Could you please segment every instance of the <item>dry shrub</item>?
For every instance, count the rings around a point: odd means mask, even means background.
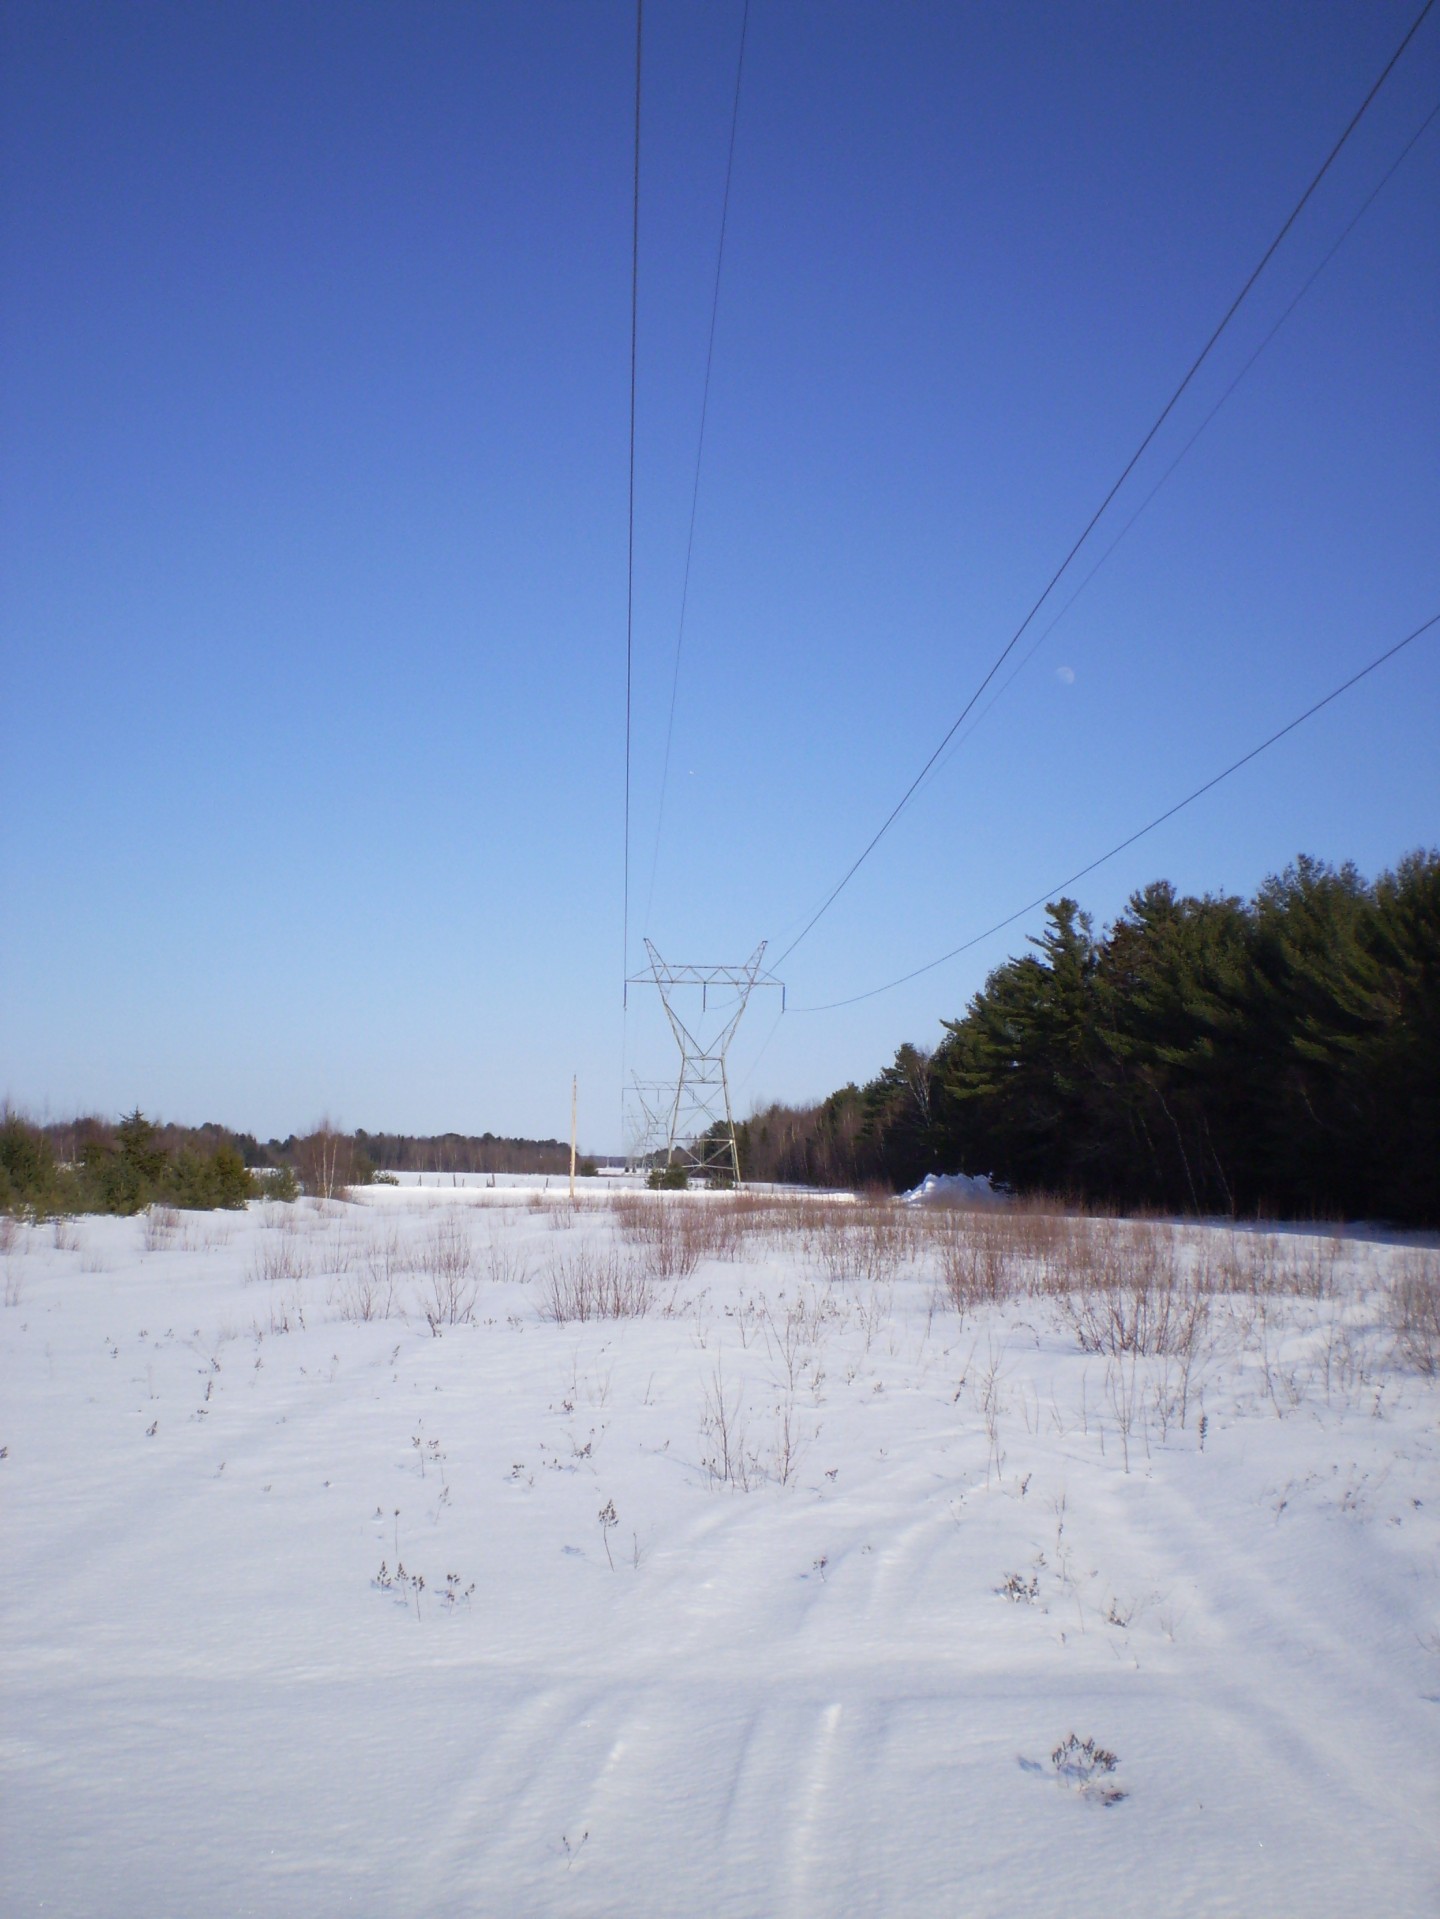
[[[259,1247],[251,1266],[249,1279],[270,1284],[298,1281],[308,1276],[310,1271],[310,1261],[300,1250],[293,1234],[285,1233],[277,1240],[265,1240]]]
[[[338,1292],[340,1318],[365,1322],[391,1318],[397,1311],[397,1291],[400,1280],[409,1275],[413,1268],[399,1233],[393,1227],[382,1236],[358,1242],[352,1258],[347,1258]]]
[[[1088,1237],[1091,1221],[1058,1201],[1044,1196],[1011,1201],[1003,1205],[975,1204],[912,1210],[911,1214],[935,1257],[943,1282],[959,1308],[1005,1300],[1025,1292],[1057,1294],[1069,1291],[1078,1279],[1094,1279],[1095,1255]]]
[[[705,1234],[695,1229],[703,1225],[696,1208],[662,1204],[653,1209],[653,1229],[646,1242],[645,1264],[652,1277],[664,1280],[689,1278],[699,1265]]]
[[[1440,1372],[1440,1254],[1416,1250],[1403,1254],[1401,1271],[1390,1286],[1386,1301],[1388,1321],[1395,1338],[1396,1353],[1404,1364],[1432,1378]]]
[[[527,1284],[530,1277],[528,1261],[523,1250],[496,1237],[492,1234],[484,1251],[483,1268],[485,1277],[491,1284]]]
[[[543,1192],[538,1196],[541,1202],[540,1210],[544,1210],[551,1230],[562,1231],[582,1222],[584,1215],[605,1211],[611,1202],[609,1196],[578,1192],[572,1200],[567,1189],[563,1186],[552,1192]]]
[[[758,1196],[748,1216],[741,1216],[741,1228],[747,1238],[776,1247],[815,1263],[822,1245],[834,1243],[846,1220],[860,1213],[863,1204],[849,1194],[801,1192],[784,1196]]]
[[[770,1196],[739,1192],[703,1208],[707,1237],[704,1256],[732,1262],[745,1257],[752,1240],[764,1242],[784,1232],[783,1213],[785,1202]]]
[[[328,1201],[345,1199],[356,1175],[358,1157],[353,1139],[339,1130],[325,1117],[311,1134],[297,1142],[295,1149],[296,1171],[305,1192],[310,1197]]]
[[[706,1249],[708,1256],[730,1260],[749,1257],[753,1247],[790,1253],[814,1261],[820,1242],[834,1240],[837,1218],[856,1212],[856,1206],[847,1194],[823,1197],[810,1193],[773,1195],[742,1193],[704,1206],[711,1238]]]
[[[1109,1354],[1192,1354],[1208,1322],[1211,1298],[1206,1290],[1179,1270],[1173,1231],[1149,1224],[1115,1221],[1081,1222],[1070,1244],[1064,1286],[1053,1289],[1063,1315],[1084,1351]]]
[[[694,1273],[702,1257],[712,1256],[716,1247],[728,1238],[723,1230],[717,1232],[714,1216],[724,1210],[724,1202],[696,1204],[659,1195],[624,1195],[616,1204],[616,1218],[622,1240],[643,1249],[645,1267],[654,1279],[686,1279]]]
[[[179,1213],[175,1209],[162,1206],[151,1206],[146,1212],[142,1234],[142,1247],[148,1253],[172,1247],[179,1233],[181,1224]]]
[[[1172,1288],[1122,1285],[1061,1296],[1060,1306],[1083,1351],[1108,1354],[1181,1355],[1193,1352],[1209,1320],[1209,1297],[1192,1286]]]
[[[610,1202],[610,1209],[622,1238],[637,1239],[643,1235],[645,1228],[645,1217],[648,1213],[647,1196],[634,1191],[620,1191],[613,1195]]]
[[[1013,1203],[1002,1212],[989,1215],[1006,1233],[1015,1256],[1032,1264],[1042,1276],[1055,1263],[1063,1266],[1085,1224],[1084,1216],[1067,1209],[1058,1201],[1038,1196]]]
[[[421,1308],[432,1327],[464,1323],[472,1318],[478,1286],[467,1219],[448,1211],[435,1221],[415,1261],[416,1270],[424,1277],[420,1300]]]
[[[350,1235],[337,1235],[327,1231],[319,1237],[315,1255],[315,1271],[322,1275],[338,1277],[347,1274],[355,1262],[357,1241]]]
[[[1266,1264],[1264,1257],[1257,1255],[1257,1241],[1252,1235],[1231,1231],[1216,1252],[1207,1236],[1202,1235],[1199,1268],[1202,1282],[1209,1291],[1224,1294],[1245,1294],[1255,1292],[1255,1277],[1264,1275]]]
[[[465,1277],[472,1271],[474,1261],[468,1221],[463,1215],[448,1210],[433,1220],[425,1241],[415,1261],[416,1269],[427,1274],[436,1273]]]
[[[5,1307],[18,1307],[21,1303],[24,1291],[24,1273],[22,1259],[25,1249],[21,1225],[10,1215],[0,1213],[0,1279],[3,1283],[3,1299]]]
[[[932,1238],[943,1280],[956,1306],[961,1309],[1009,1298],[1018,1287],[1019,1261],[1012,1222],[1002,1215],[977,1210],[945,1209],[933,1214]]]
[[[600,1251],[582,1246],[571,1255],[554,1255],[546,1264],[541,1316],[556,1323],[645,1316],[651,1305],[651,1278],[639,1264],[611,1251]]]
[[[744,1258],[748,1242],[750,1219],[745,1210],[743,1197],[727,1196],[686,1210],[686,1220],[698,1257],[732,1262]]]
[[[1207,1284],[1215,1291],[1256,1296],[1281,1295],[1316,1298],[1332,1297],[1338,1288],[1338,1267],[1344,1252],[1344,1243],[1333,1233],[1320,1240],[1310,1236],[1278,1236],[1272,1233],[1232,1231],[1217,1261],[1206,1260]]]
[[[394,1286],[378,1281],[373,1271],[362,1267],[349,1269],[342,1277],[336,1294],[338,1315],[343,1320],[367,1323],[390,1318],[396,1310]]]
[[[894,1281],[902,1264],[914,1256],[918,1234],[911,1214],[892,1202],[866,1202],[847,1207],[825,1206],[810,1235],[809,1256],[829,1282],[859,1281],[873,1284]]]
[[[1289,1288],[1301,1296],[1315,1298],[1333,1298],[1338,1292],[1339,1268],[1345,1256],[1345,1243],[1338,1233],[1331,1232],[1322,1237],[1305,1236],[1292,1242],[1288,1264]]]

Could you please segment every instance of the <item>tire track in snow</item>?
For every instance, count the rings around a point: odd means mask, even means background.
[[[585,1688],[541,1685],[539,1690],[511,1704],[492,1733],[477,1735],[482,1742],[471,1772],[444,1813],[441,1829],[426,1850],[426,1878],[433,1887],[464,1886],[470,1893],[482,1896],[486,1885],[513,1884],[553,1824],[553,1843],[558,1844],[565,1827],[556,1823],[562,1771],[574,1763],[581,1727],[594,1715],[600,1695]],[[484,1693],[474,1702],[480,1711],[493,1711],[491,1699]]]
[[[1188,1489],[1171,1481],[1149,1485],[1142,1505],[1129,1498],[1108,1499],[1103,1534],[1123,1544],[1132,1565],[1162,1563],[1161,1575],[1193,1591],[1207,1637],[1194,1664],[1183,1658],[1174,1685],[1204,1684],[1203,1712],[1214,1728],[1214,1750],[1240,1761],[1240,1772],[1261,1781],[1280,1771],[1292,1782],[1291,1804],[1315,1808],[1311,1816],[1322,1826],[1350,1830],[1345,1866],[1369,1859],[1393,1877],[1398,1859],[1408,1855],[1416,1872],[1436,1869],[1435,1794],[1427,1813],[1414,1791],[1396,1791],[1396,1777],[1436,1778],[1440,1740],[1421,1703],[1396,1696],[1393,1672],[1366,1641],[1375,1614],[1361,1568],[1355,1570],[1359,1590],[1337,1624],[1332,1589],[1324,1611],[1311,1601],[1303,1579],[1294,1574],[1255,1515],[1256,1551],[1201,1513]]]
[[[803,1915],[827,1909],[819,1904],[817,1871],[826,1856],[818,1840],[830,1799],[836,1752],[844,1710],[842,1702],[835,1701],[822,1708],[804,1767],[805,1778],[792,1819],[792,1836],[787,1847],[786,1878],[788,1883],[786,1910],[798,1919]]]

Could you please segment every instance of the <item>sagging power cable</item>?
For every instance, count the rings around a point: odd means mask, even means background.
[[[865,847],[772,965],[779,966],[811,932],[895,823],[1050,596],[1200,370],[1354,132],[1436,2],[1427,1],[1349,121],[1221,319],[1037,599],[990,666],[949,728]]]
[[[1440,115],[1439,101],[1425,117],[1217,399],[1069,597],[1033,641],[964,732],[956,737],[923,784],[929,784],[941,773],[1100,572],[1296,310],[1416,146]]]
[[[628,937],[631,817],[634,590],[636,427],[638,316],[638,260],[640,173],[641,97],[643,54],[643,0],[636,3],[632,214],[627,547],[627,596],[626,609],[623,897],[622,912],[622,994],[629,969]]]
[[[719,303],[734,163],[749,14],[749,0],[745,0],[742,16],[732,106],[729,141],[709,326],[697,447],[674,660],[651,871],[645,911],[648,919],[652,907],[663,826],[693,554]]]
[[[894,990],[953,960],[1057,897],[1162,825],[1251,762],[1377,670],[1440,623],[1438,612],[1237,760],[1104,853],[1001,920],[934,959],[881,985],[843,999],[812,1006],[791,1006],[792,1013],[818,1013],[850,1006]]]

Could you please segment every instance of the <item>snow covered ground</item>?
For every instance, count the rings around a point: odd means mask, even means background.
[[[918,1915],[1417,1914],[1440,1911],[1440,1383],[1396,1356],[1389,1288],[1436,1272],[1435,1251],[1315,1236],[649,1194],[590,1196],[572,1211],[557,1182],[536,1193],[502,1185],[374,1189],[353,1203],[21,1227],[0,1240],[0,1485],[8,1575],[0,1591],[0,1908],[6,1915]],[[555,1318],[607,1300],[643,1317]]]

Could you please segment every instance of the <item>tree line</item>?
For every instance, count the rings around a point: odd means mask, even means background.
[[[7,1108],[0,1111],[0,1211],[46,1216],[77,1213],[136,1213],[153,1204],[203,1210],[241,1206],[257,1196],[292,1201],[301,1191],[324,1199],[400,1171],[562,1173],[568,1171],[569,1147],[559,1141],[460,1135],[423,1136],[343,1131],[324,1120],[309,1133],[263,1142],[214,1122],[194,1128],[156,1121],[138,1109],[114,1122],[94,1115],[42,1126]]]
[[[933,1169],[990,1175],[1020,1192],[1045,1190],[1093,1204],[1207,1214],[1387,1218],[1404,1224],[1440,1224],[1440,853],[1414,852],[1376,880],[1303,856],[1253,897],[1186,897],[1162,880],[1133,893],[1120,917],[1100,934],[1073,898],[1054,901],[1031,950],[998,966],[932,1051],[907,1043],[867,1085],[848,1085],[812,1106],[770,1105],[740,1127],[743,1177],[906,1189]]]
[[[236,1137],[213,1125],[198,1129],[160,1127],[137,1108],[114,1124],[93,1117],[42,1129],[7,1108],[0,1116],[0,1212],[21,1212],[36,1216],[88,1213],[134,1214],[154,1204],[199,1210],[242,1207],[251,1198],[269,1196],[292,1201],[300,1190],[292,1167],[255,1172],[248,1164]]]
[[[569,1144],[558,1140],[498,1136],[488,1132],[476,1137],[450,1132],[433,1137],[358,1131],[354,1135],[357,1148],[365,1153],[374,1165],[398,1172],[528,1173],[554,1175],[569,1172]]]

